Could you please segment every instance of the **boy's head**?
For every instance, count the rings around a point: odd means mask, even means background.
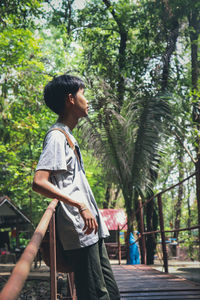
[[[75,76],[67,75],[63,75],[56,77],[45,86],[44,93],[44,99],[47,106],[53,111],[57,114],[59,115],[63,112],[68,95],[72,94],[74,97],[79,90],[80,89],[84,89],[85,87],[83,81],[79,78]]]

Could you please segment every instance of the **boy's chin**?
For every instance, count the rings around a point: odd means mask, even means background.
[[[84,116],[85,117],[89,116],[88,115],[88,110],[86,110]]]
[[[86,112],[80,116],[78,117],[80,118],[78,119],[83,118],[88,116],[88,112]]]

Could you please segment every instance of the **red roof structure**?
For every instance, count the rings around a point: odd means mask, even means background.
[[[118,230],[118,225],[121,230],[123,226],[123,230],[127,230],[127,224],[126,226],[127,221],[127,217],[123,209],[100,209],[101,214],[105,222],[108,229],[109,230]]]

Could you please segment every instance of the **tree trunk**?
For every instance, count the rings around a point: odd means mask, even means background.
[[[187,226],[190,227],[191,227],[191,213],[190,198],[190,194],[191,190],[190,185],[190,181],[188,181],[187,188],[187,192],[188,196],[187,199],[188,215]],[[193,248],[192,244],[191,243],[190,241],[189,246],[189,257],[192,258]],[[192,234],[191,235],[191,231],[188,232],[189,238],[191,238]],[[188,174],[187,175],[188,177]]]
[[[197,174],[196,175],[196,194],[197,200],[198,216],[198,224],[200,224],[200,153],[198,153],[197,156],[197,162],[195,167],[196,167]],[[200,227],[199,229],[198,239],[199,241],[199,251],[198,256],[200,261]],[[199,152],[200,150],[200,141],[199,143]]]
[[[27,140],[29,141],[29,145],[30,161],[30,176],[29,193],[29,217],[32,222],[33,220],[33,210],[32,193],[32,189],[31,189],[33,173],[34,172],[33,167],[33,154],[31,140],[31,136],[27,135]]]
[[[118,101],[120,108],[122,107],[124,98],[125,88],[125,79],[124,81],[123,71],[125,67],[125,59],[124,59],[126,55],[126,48],[127,38],[127,34],[125,30],[121,30],[123,31],[120,31],[120,41],[119,54],[119,58],[118,62],[119,70],[118,87],[117,86],[118,94]]]
[[[134,215],[134,211],[132,207],[132,192],[127,193],[127,190],[124,194],[124,191],[122,190],[125,201],[125,204],[127,216],[127,222],[129,234],[131,232],[133,232],[133,227]]]
[[[110,196],[111,190],[111,184],[110,183],[108,184],[107,185],[105,196],[105,199],[103,203],[103,209],[108,209],[109,207],[109,206],[111,195]]]
[[[139,209],[139,201],[137,193],[136,193],[134,201],[136,214],[136,218],[138,227],[138,232],[141,233],[142,231],[141,217]],[[139,241],[140,252],[141,258],[141,264],[144,264],[145,262],[145,255],[144,251],[145,249],[143,250],[142,238],[140,238]]]
[[[192,70],[191,74],[192,88],[192,92],[194,92],[198,90],[199,69],[198,68],[198,39],[200,30],[199,23],[199,18],[200,14],[198,10],[194,8],[197,1],[194,1],[194,5],[193,6],[190,14],[188,18],[189,20],[189,25],[191,29],[190,31],[191,53],[191,66]],[[196,176],[196,192],[198,211],[198,224],[200,224],[200,139],[198,135],[197,134],[196,143],[196,152],[197,154],[195,168],[197,173]],[[193,101],[193,120],[199,132],[200,129],[200,105],[199,101],[197,101]],[[197,98],[196,93],[192,96],[194,100]],[[199,261],[200,259],[200,245],[199,247]],[[199,230],[199,242],[200,240],[200,228]]]
[[[116,206],[118,197],[120,190],[120,186],[117,186],[117,190],[116,188],[114,195],[114,198],[111,203],[111,208],[113,208],[113,210]]]
[[[130,233],[133,232],[134,213],[134,211],[132,207],[132,185],[128,184],[127,184],[123,186],[122,187],[122,191],[125,202],[126,211],[127,215],[127,227],[128,225],[127,234],[126,244],[127,246],[127,263],[129,263],[129,241]],[[130,187],[130,191],[129,189]]]
[[[146,236],[146,242],[147,260],[147,265],[154,264],[154,256],[156,247],[156,243],[155,234],[151,234]],[[146,211],[146,216],[147,232],[157,230],[157,226],[155,229],[154,216],[154,201],[152,200],[147,204]]]
[[[124,99],[125,87],[125,82],[123,72],[124,69],[125,71],[126,63],[126,51],[128,35],[128,32],[124,25],[122,20],[121,20],[113,7],[113,5],[110,0],[103,0],[106,6],[110,11],[117,25],[119,30],[120,40],[119,50],[118,57],[118,62],[117,60],[118,68],[117,93],[119,108],[119,112],[123,104]]]
[[[180,184],[178,188],[178,198],[174,208],[175,212],[175,216],[174,227],[175,229],[179,229],[180,227],[181,209],[182,202],[183,198],[183,184]],[[183,165],[183,153],[182,149],[180,149],[179,154],[179,168],[178,166],[179,172],[179,181],[183,180],[184,176]],[[174,238],[178,239],[179,232],[174,232]]]
[[[163,64],[162,77],[161,86],[161,90],[164,91],[167,89],[168,83],[169,73],[170,63],[171,57],[176,48],[176,44],[179,32],[179,25],[178,20],[173,20],[172,26],[173,28],[169,35],[167,42],[167,45],[164,56],[163,57]]]

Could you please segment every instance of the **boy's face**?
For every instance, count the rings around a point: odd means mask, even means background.
[[[77,118],[86,117],[88,114],[89,107],[88,102],[84,95],[84,89],[80,87],[74,98],[74,111],[77,117]]]

